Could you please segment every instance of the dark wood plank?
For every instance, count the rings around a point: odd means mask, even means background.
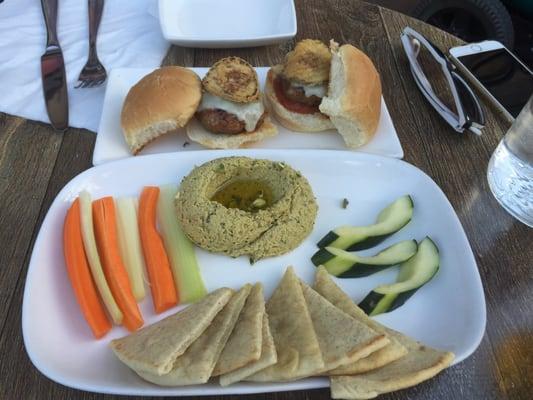
[[[353,0],[330,1],[312,0],[297,0],[298,26],[297,40],[307,37],[353,43],[369,54],[374,61],[382,77],[384,95],[404,147],[406,160],[422,168],[437,181],[454,205],[469,237],[479,265],[487,296],[488,318],[488,332],[478,350],[468,359],[431,380],[414,388],[381,397],[385,399],[458,399],[469,398],[492,399],[529,399],[529,386],[532,381],[533,347],[531,332],[533,328],[532,296],[533,276],[529,268],[533,254],[533,233],[507,215],[492,197],[486,183],[485,174],[488,158],[507,127],[504,121],[489,114],[488,128],[484,137],[459,136],[443,123],[418,92],[412,81],[398,40],[399,32],[407,23],[422,32],[444,49],[459,42],[455,38],[404,16]],[[51,382],[32,367],[23,349],[20,318],[24,282],[31,246],[45,213],[56,194],[71,177],[90,166],[95,136],[85,131],[71,131],[63,139],[46,126],[11,117],[0,116],[0,200],[4,206],[0,214],[1,226],[20,226],[26,220],[27,226],[14,233],[5,229],[0,232],[0,242],[7,251],[0,254],[0,301],[0,314],[4,328],[0,337],[0,398],[43,399],[54,398],[115,399],[121,396],[106,396],[69,389]],[[294,40],[279,45],[248,49],[207,50],[172,47],[164,60],[163,65],[208,66],[223,56],[238,55],[257,66],[277,64],[293,46]],[[239,396],[238,399],[329,399],[329,390],[320,390]],[[223,399],[220,395],[205,399]]]
[[[162,66],[175,65],[184,66],[189,67],[194,66],[194,54],[195,50],[190,48],[186,48],[177,46],[171,46],[163,60],[161,64]]]
[[[31,237],[62,139],[62,134],[54,132],[47,125],[30,121],[0,113],[0,205],[0,241],[2,249],[0,253],[0,315],[6,315],[16,285],[21,273],[24,259],[30,247]],[[4,318],[0,323],[0,333],[3,328]]]
[[[11,360],[0,364],[0,398],[12,399],[41,398],[57,398],[52,394],[63,391],[63,387],[55,384],[48,380],[29,364],[29,360],[23,348],[21,326],[22,298],[27,267],[32,252],[28,252],[24,255],[17,262],[18,271],[21,277],[17,282],[15,295],[6,314],[4,329],[0,338],[0,350],[4,360]],[[26,241],[27,246],[31,248],[48,209],[56,195],[70,179],[91,166],[92,154],[96,135],[86,130],[70,129],[63,135],[59,136],[64,139],[53,158],[55,162],[50,165],[49,177],[44,184],[43,193],[39,201],[39,206],[35,207],[35,221],[31,222],[31,231]],[[45,131],[40,134],[49,134],[54,131],[49,127],[43,127]],[[23,171],[25,167],[19,166],[19,170]],[[46,331],[46,327],[43,327],[43,335]],[[24,264],[24,269],[20,268]],[[45,163],[42,159],[41,163]]]

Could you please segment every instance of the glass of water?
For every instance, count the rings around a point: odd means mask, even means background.
[[[498,202],[513,216],[530,227],[533,227],[533,96],[532,96],[494,152],[489,162],[487,175],[490,188]]]

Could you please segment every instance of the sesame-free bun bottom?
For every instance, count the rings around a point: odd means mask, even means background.
[[[186,127],[186,131],[188,136],[191,140],[211,149],[229,149],[243,147],[246,145],[277,135],[278,131],[275,125],[273,125],[268,115],[266,115],[258,128],[252,132],[245,132],[238,134],[223,134],[213,133],[205,129],[197,119],[193,118]]]

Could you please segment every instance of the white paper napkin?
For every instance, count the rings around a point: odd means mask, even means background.
[[[0,111],[30,119],[49,122],[43,98],[40,70],[40,57],[44,53],[46,42],[46,33],[40,0],[5,0],[0,6]],[[169,46],[162,36],[157,16],[157,0],[107,0],[105,4],[97,40],[98,55],[108,72],[115,67],[141,67],[154,68],[159,66]],[[58,34],[65,61],[69,96],[69,126],[96,131],[100,120],[105,89],[105,84],[97,88],[85,89],[74,89],[80,72],[86,62],[88,53],[88,19],[87,0],[58,0]]]

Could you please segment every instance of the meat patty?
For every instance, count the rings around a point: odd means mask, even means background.
[[[201,124],[209,131],[213,133],[228,134],[237,134],[242,133],[245,129],[245,123],[239,120],[236,115],[232,114],[220,109],[206,109],[197,112],[196,115]]]
[[[318,107],[322,99],[319,97],[314,95],[307,97],[303,88],[299,87],[292,86],[289,80],[280,77],[283,90],[286,97],[290,100],[295,102],[304,104],[316,107]]]
[[[245,122],[238,119],[236,115],[232,114],[220,109],[207,109],[196,112],[196,116],[205,129],[213,133],[222,134],[239,134],[245,132]],[[256,124],[256,128],[262,124],[265,114],[263,114]]]

